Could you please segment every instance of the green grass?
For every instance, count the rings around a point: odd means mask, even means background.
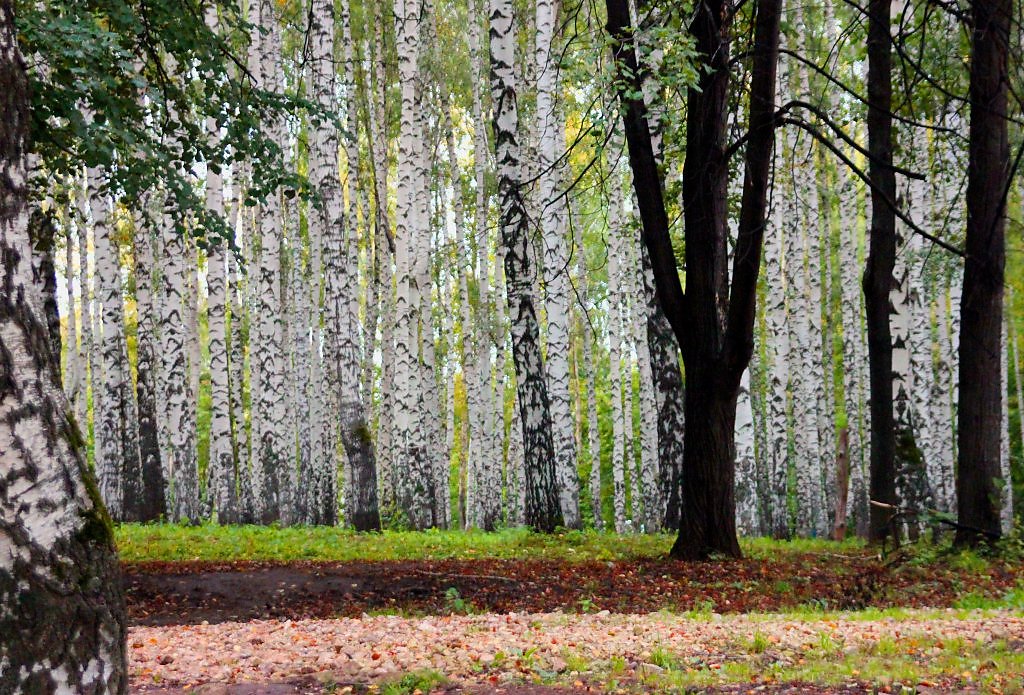
[[[627,692],[689,693],[697,689],[739,684],[790,683],[811,683],[822,686],[858,683],[874,688],[890,687],[891,692],[902,692],[905,685],[912,693],[920,683],[952,680],[965,686],[980,687],[982,692],[1021,693],[1024,673],[1024,654],[1014,645],[999,640],[985,644],[915,635],[896,640],[885,637],[877,643],[845,651],[830,638],[819,638],[819,644],[806,651],[788,654],[774,650],[766,643],[764,649],[752,648],[716,659],[680,658],[663,649],[656,649],[648,660],[664,669],[661,673],[631,675],[622,673],[621,665],[607,662],[591,664],[589,681],[608,684],[624,685]],[[630,687],[633,678],[638,678],[637,687]]]
[[[373,534],[361,534],[335,527],[302,527],[280,528],[256,526],[199,526],[122,524],[116,530],[118,551],[123,562],[170,561],[338,561],[476,559],[555,559],[567,561],[605,560],[609,561],[665,556],[674,540],[667,534],[619,536],[588,531],[569,531],[549,535],[532,533],[524,528],[508,529],[495,533],[468,531],[385,532]]]

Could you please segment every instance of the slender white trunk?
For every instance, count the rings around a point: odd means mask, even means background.
[[[736,464],[735,468],[736,508],[737,531],[745,535],[754,535],[758,529],[757,497],[756,493],[757,477],[754,455],[754,426],[750,384],[750,370],[746,369],[742,376],[738,395],[735,432]]]
[[[591,467],[589,479],[593,517],[595,529],[603,531],[604,525],[601,486],[601,445],[597,407],[597,395],[593,351],[596,338],[588,318],[584,316],[583,329],[584,362],[586,374],[586,392],[589,458]]]
[[[253,489],[256,517],[264,523],[279,521],[284,524],[290,523],[289,510],[282,503],[287,499],[293,458],[285,440],[287,429],[285,370],[282,362],[283,336],[281,289],[281,240],[282,208],[278,192],[273,191],[258,213],[259,259],[255,268],[252,354]],[[260,45],[264,89],[279,91],[282,85],[280,25],[272,0],[262,0],[260,23],[266,33]],[[284,144],[283,125],[278,117],[271,116],[267,128],[269,138],[280,145]]]
[[[67,314],[66,319],[66,331],[63,342],[65,350],[65,365],[63,373],[63,382],[66,396],[77,416],[76,405],[80,399],[84,399],[82,388],[83,379],[79,353],[76,304],[74,287],[76,276],[74,265],[76,255],[75,244],[70,217],[70,209],[63,210],[63,225],[65,233],[65,282]]]
[[[766,532],[775,538],[787,538],[790,532],[787,500],[789,435],[786,404],[787,399],[790,335],[786,327],[786,302],[785,279],[783,268],[785,217],[787,211],[786,194],[780,185],[773,200],[770,229],[766,235],[765,254],[767,293],[765,315],[766,328],[765,333],[768,370],[768,384],[766,425],[768,432],[765,459],[766,480],[762,482],[763,492],[760,496],[762,517]]]
[[[162,407],[158,409],[163,475],[169,494],[168,510],[171,520],[196,522],[199,518],[198,480],[196,441],[196,425],[189,390],[188,353],[186,343],[188,333],[184,301],[186,268],[189,264],[184,237],[173,223],[170,196],[166,196],[164,212],[160,219],[162,253],[165,260],[162,269],[162,281],[160,305],[161,373],[160,379]]]
[[[536,34],[535,63],[537,83],[536,112],[539,134],[537,166],[540,179],[539,202],[541,207],[539,221],[543,240],[545,303],[547,321],[546,364],[556,462],[556,477],[564,523],[567,528],[578,528],[582,525],[579,510],[576,449],[573,434],[574,428],[569,389],[569,253],[565,224],[566,206],[562,191],[563,168],[557,164],[565,146],[564,125],[561,120],[557,100],[559,81],[558,58],[560,49],[555,39],[559,13],[556,0],[536,0]]]
[[[653,533],[661,530],[664,514],[662,510],[664,502],[661,498],[658,423],[659,410],[655,394],[655,379],[648,333],[648,327],[651,317],[646,295],[646,269],[643,263],[641,250],[643,243],[637,224],[633,245],[634,283],[632,287],[632,334],[637,356],[639,379],[640,427],[639,433],[640,453],[640,481],[643,494],[643,515],[640,522],[646,532]],[[584,255],[582,249],[578,253]]]
[[[610,140],[609,157],[609,195],[607,219],[608,229],[608,324],[612,421],[612,461],[614,525],[616,533],[625,533],[627,528],[626,491],[625,467],[628,450],[625,446],[627,422],[632,424],[631,412],[627,418],[623,402],[623,391],[626,386],[623,371],[623,349],[621,337],[624,333],[621,307],[624,300],[624,294],[621,290],[622,227],[623,187],[618,167],[623,149],[622,137],[617,127]]]
[[[151,224],[138,214],[135,219],[134,239],[135,261],[134,273],[137,322],[136,329],[136,394],[138,409],[140,456],[142,475],[142,521],[154,521],[166,515],[166,485],[161,457],[158,410],[160,389],[159,382],[160,364],[157,314],[159,310],[154,295],[155,238]],[[150,193],[145,202],[156,220],[162,211],[153,207],[154,195]]]
[[[102,304],[102,380],[99,384],[101,407],[96,435],[97,468],[100,490],[112,518],[119,520],[125,517],[124,496],[129,494],[129,503],[135,512],[134,501],[141,493],[141,478],[137,413],[124,330],[124,309],[119,258],[120,249],[113,236],[108,199],[99,189],[100,183],[98,170],[90,169],[87,176],[95,244],[96,265]]]
[[[1024,386],[1021,382],[1022,374],[1020,364],[1020,344],[1016,334],[1013,310],[1014,305],[1013,298],[1013,291],[1012,286],[1008,292],[1007,307],[1008,325],[1008,335],[1009,349],[1012,349],[1013,359],[1013,373],[1017,408],[1021,450],[1024,452]]]
[[[228,305],[226,240],[219,237],[208,238],[207,272],[208,310],[208,325],[210,364],[211,404],[208,465],[211,470],[209,477],[212,487],[208,494],[219,523],[231,523],[236,521],[234,458],[231,428],[227,313]],[[207,170],[206,191],[206,206],[210,214],[223,218],[225,213],[223,188],[224,184],[221,173],[211,168]],[[206,125],[208,135],[213,142],[219,138],[219,128],[212,117]],[[208,11],[208,22],[216,32],[216,11]]]
[[[1014,524],[1013,505],[1013,491],[1011,471],[1010,448],[1008,360],[1008,343],[1010,316],[1009,312],[1004,312],[1004,318],[1001,345],[1001,380],[1002,384],[1001,413],[1001,438],[1000,467],[1001,487],[1000,491],[1001,501],[1001,510],[1000,517],[1002,534],[1006,536],[1012,532]]]

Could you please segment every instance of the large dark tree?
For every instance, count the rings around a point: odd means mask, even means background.
[[[971,4],[972,31],[970,77],[970,120],[967,198],[966,257],[963,284],[960,350],[957,492],[959,524],[957,543],[973,543],[1000,535],[1001,486],[1011,481],[1000,481],[1001,393],[1001,337],[1005,256],[1005,204],[1010,172],[1007,127],[1008,59],[1012,2],[1008,0],[977,0]]]
[[[45,320],[43,282],[34,282],[28,227],[26,145],[29,121],[28,85],[24,62],[17,45],[12,0],[0,1],[0,259],[0,514],[0,693],[117,693],[126,692],[125,611],[110,523],[84,461],[84,444],[63,394]]]
[[[766,0],[756,3],[750,79],[749,132],[746,139],[743,189],[731,284],[728,269],[728,144],[725,137],[728,109],[731,21],[737,8],[723,0],[699,3],[689,26],[701,64],[698,81],[687,97],[686,152],[683,175],[686,283],[684,294],[672,248],[662,187],[641,92],[642,77],[633,47],[627,0],[606,0],[609,31],[613,37],[625,131],[645,244],[650,254],[659,299],[680,344],[686,373],[684,458],[681,480],[679,534],[670,554],[678,559],[704,559],[714,554],[741,555],[735,528],[734,468],[736,403],[741,377],[752,355],[757,279],[760,267],[774,136],[780,12],[780,0]]]
[[[890,323],[890,302],[896,253],[896,221],[894,205],[896,198],[896,179],[893,167],[892,106],[892,71],[890,25],[890,0],[871,0],[868,6],[868,146],[870,155],[868,175],[871,181],[871,216],[867,264],[863,280],[865,299],[869,360],[870,466],[870,500],[889,506],[871,505],[869,536],[874,541],[884,540],[890,529],[891,508],[897,504],[895,481],[896,436],[893,403],[892,341]]]

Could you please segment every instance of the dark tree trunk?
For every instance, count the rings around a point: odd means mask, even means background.
[[[687,378],[685,404],[686,428],[681,486],[679,534],[671,555],[681,559],[703,559],[717,553],[740,556],[735,526],[734,467],[734,431],[736,402],[741,378],[752,353],[757,280],[760,265],[775,122],[775,91],[780,13],[779,0],[762,1],[757,5],[750,89],[750,131],[746,149],[744,182],[730,298],[727,267],[727,165],[725,133],[729,79],[729,27],[722,22],[734,9],[721,0],[700,4],[690,26],[698,54],[705,60],[698,86],[688,95],[686,159],[683,180],[686,245],[687,291],[683,292],[672,249],[661,184],[640,89],[643,77],[638,69],[630,33],[628,3],[623,0],[606,0],[608,19],[618,65],[624,123],[644,237],[650,255],[659,299],[682,349]]]
[[[869,490],[870,500],[896,507],[895,464],[896,439],[893,406],[892,343],[890,325],[890,294],[893,284],[896,243],[895,211],[893,205],[896,200],[896,184],[892,161],[893,152],[891,107],[892,99],[890,38],[890,0],[871,0],[868,7],[868,110],[867,123],[870,158],[868,172],[872,182],[870,237],[866,269],[863,280],[869,353],[870,477]],[[883,541],[890,531],[891,509],[871,504],[869,538],[873,541]]]
[[[703,560],[716,553],[736,557],[741,555],[735,522],[734,463],[735,459],[734,433],[738,390],[716,378],[716,373],[688,371],[686,395],[686,420],[684,474],[680,510],[679,533],[670,553],[672,557],[684,560]]]
[[[960,544],[975,544],[983,539],[1000,537],[1001,486],[1011,481],[1000,481],[1001,408],[1001,343],[1005,258],[1005,198],[1010,173],[1006,114],[1007,106],[1009,33],[1012,4],[1009,0],[977,1],[972,3],[973,22],[970,91],[971,112],[967,198],[966,254],[961,321],[957,488],[959,528],[956,541]]]
[[[493,126],[498,174],[498,193],[500,204],[500,224],[517,389],[524,447],[526,500],[525,523],[536,530],[549,532],[562,525],[563,521],[555,475],[555,462],[548,395],[539,337],[539,324],[532,296],[534,274],[528,242],[529,228],[526,207],[522,196],[520,150],[518,139],[518,115],[514,79],[515,39],[512,0],[490,0],[490,54]]]
[[[42,291],[33,281],[32,248],[28,233],[26,151],[29,109],[25,64],[18,48],[11,0],[0,0],[0,158],[4,174],[0,179],[0,448],[3,474],[0,478],[0,659],[0,693],[125,693],[127,688],[125,608],[110,522],[85,464],[84,445],[63,392],[44,315]]]

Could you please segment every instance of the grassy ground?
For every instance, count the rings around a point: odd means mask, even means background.
[[[508,529],[493,533],[466,531],[385,532],[372,534],[361,534],[335,527],[294,527],[281,529],[261,526],[199,526],[122,524],[115,531],[121,562],[132,563],[162,561],[328,561],[333,562],[387,560],[551,559],[565,561],[609,561],[665,557],[675,537],[667,534],[639,535],[619,535],[586,531],[568,531],[551,535],[533,533],[524,528]],[[839,553],[857,551],[863,547],[859,541],[851,540],[841,544],[820,540],[773,541],[769,539],[744,539],[742,544],[745,555],[756,558],[770,558],[782,553],[791,554],[825,552]]]

